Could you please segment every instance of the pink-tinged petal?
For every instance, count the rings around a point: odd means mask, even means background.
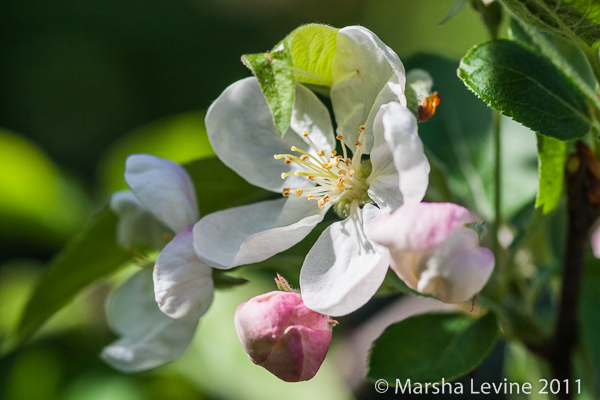
[[[110,203],[111,209],[118,215],[119,219],[117,226],[117,243],[121,246],[126,248],[132,246],[147,246],[159,250],[163,248],[167,242],[165,240],[165,234],[172,234],[173,232],[144,207],[131,191],[126,190],[115,193],[111,198]]]
[[[322,146],[327,153],[332,148],[333,138],[331,123],[327,109],[314,94],[300,84],[296,85],[296,98],[292,114],[291,126],[282,138],[274,124],[272,115],[258,82],[254,77],[238,81],[229,86],[210,107],[205,119],[209,140],[220,160],[250,183],[270,191],[279,192],[286,187],[296,187],[310,185],[304,177],[290,176],[283,180],[281,174],[299,170],[297,164],[286,165],[283,161],[274,158],[274,154],[290,154],[292,145],[309,152],[309,146],[306,138],[301,134],[305,130],[309,131],[309,136],[317,146]],[[315,155],[318,149],[313,149]]]
[[[176,232],[180,232],[188,226],[193,225],[199,218],[198,207],[194,185],[184,168],[175,162],[146,154],[136,154],[128,157],[126,162],[125,179],[131,190],[144,206],[149,211],[159,220]]]
[[[490,250],[480,247],[477,232],[463,226],[475,220],[471,213],[463,207],[448,203],[419,203],[403,205],[392,214],[379,217],[373,224],[368,232],[370,240],[388,249],[392,261],[391,267],[409,287],[423,294],[429,294],[445,302],[458,303],[468,300],[482,289],[492,273],[494,265],[494,256]]]
[[[399,187],[404,203],[414,203],[422,200],[426,192],[429,182],[430,165],[425,155],[422,141],[418,135],[417,120],[409,109],[397,103],[390,103],[382,117],[382,121],[384,137],[392,152],[395,168],[399,177]]]
[[[378,244],[388,247],[393,254],[397,251],[403,251],[417,252],[424,251],[440,243],[455,229],[476,220],[466,208],[450,203],[413,203],[403,205],[390,215],[382,215],[375,220],[368,233],[369,238]]]
[[[388,47],[372,32],[364,27],[356,26],[352,26],[341,29],[338,33],[336,39],[336,51],[333,58],[332,69],[332,84],[331,95],[335,116],[338,123],[338,132],[344,136],[344,141],[350,148],[354,148],[354,141],[358,139],[358,127],[364,124],[367,128],[365,135],[365,153],[369,152],[373,143],[372,124],[381,105],[393,101],[406,105],[406,99],[404,93],[406,79],[404,67],[395,52]]]
[[[155,298],[160,310],[171,318],[178,320],[197,320],[208,311],[213,299],[214,285],[212,277],[212,269],[198,258],[194,252],[192,227],[190,226],[178,234],[164,249],[157,258],[153,274]]]
[[[354,208],[350,215],[347,219],[330,225],[321,235],[306,257],[300,273],[300,283],[303,299],[307,307],[320,313],[332,316],[341,316],[353,312],[365,304],[371,299],[381,285],[385,277],[390,261],[384,254],[380,254],[367,238],[365,231],[374,219],[384,212],[368,203],[362,210]]]
[[[328,208],[320,210],[316,202],[293,196],[229,209],[213,213],[201,219],[194,227],[194,247],[197,255],[210,266],[221,269],[228,269],[233,267],[262,261],[293,246],[304,238],[323,218]]]
[[[176,321],[168,317],[160,311],[154,299],[152,276],[152,272],[148,270],[141,270],[116,289],[109,299],[107,307],[107,316],[110,327],[121,337],[103,349],[101,356],[103,360],[117,370],[124,372],[138,372],[154,368],[172,361],[182,355],[189,346],[194,335],[198,321]]]
[[[297,382],[311,379],[317,372],[324,360],[331,342],[333,321],[328,317],[310,310],[304,305],[300,293],[275,291],[255,297],[240,305],[236,311],[234,321],[238,338],[252,361],[268,370],[281,379],[288,382]]]
[[[477,233],[470,229],[462,227],[456,230],[449,235],[447,239],[435,247],[423,257],[422,262],[416,268],[416,274],[419,278],[417,289],[420,293],[432,295],[442,301],[448,303],[461,303],[468,300],[481,291],[491,275],[495,263],[493,254],[489,249],[480,247],[478,240]]]
[[[600,228],[596,228],[593,233],[591,237],[591,244],[594,256],[597,258],[600,258]]]

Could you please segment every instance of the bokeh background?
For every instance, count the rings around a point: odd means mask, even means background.
[[[468,194],[482,219],[490,216],[490,189],[484,174],[491,174],[489,135],[491,114],[456,78],[457,61],[473,45],[487,40],[487,34],[476,13],[468,8],[444,25],[438,25],[455,0],[60,0],[0,0],[0,342],[18,322],[22,308],[48,262],[114,191],[125,186],[122,176],[125,156],[135,152],[147,152],[182,162],[213,155],[202,123],[205,110],[230,83],[251,74],[239,61],[242,54],[266,51],[300,24],[317,22],[339,27],[358,24],[368,27],[399,54],[407,67],[425,67],[431,72],[442,98],[439,113],[421,129],[422,138],[435,154],[461,172],[451,188]],[[248,360],[233,331],[233,313],[236,306],[254,295],[273,289],[272,275],[249,270],[241,273],[252,282],[238,290],[219,292],[210,313],[203,319],[192,348],[179,362],[142,374],[124,375],[109,368],[97,357],[103,347],[115,338],[107,326],[104,314],[105,299],[113,286],[132,273],[128,269],[85,290],[24,346],[0,359],[0,399],[12,400],[319,399],[384,398],[362,379],[364,361],[370,343],[385,326],[409,313],[439,304],[413,303],[398,296],[380,296],[360,311],[340,320],[329,357],[314,381],[286,385]],[[516,189],[506,194],[507,211],[519,209],[536,193],[535,136],[520,134],[524,128],[507,121],[505,134],[529,138],[507,144],[508,168],[519,168],[519,173],[504,175]],[[501,343],[475,375],[481,381],[499,380],[510,359],[533,368],[520,348],[509,349]],[[512,368],[513,378],[518,379],[518,370]],[[293,283],[298,276],[288,276]]]

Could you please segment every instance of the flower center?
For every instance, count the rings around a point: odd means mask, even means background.
[[[300,155],[286,154],[275,154],[275,159],[284,159],[285,164],[289,165],[295,163],[300,167],[298,171],[280,174],[282,179],[292,176],[304,176],[317,184],[294,188],[288,187],[284,188],[281,194],[285,197],[295,195],[299,197],[306,197],[309,201],[316,200],[319,208],[324,209],[328,202],[333,205],[336,212],[342,217],[346,217],[350,211],[350,206],[353,201],[357,200],[361,205],[371,201],[367,194],[368,187],[366,180],[372,170],[370,161],[362,162],[363,148],[363,141],[366,127],[362,124],[359,128],[359,139],[354,142],[355,148],[352,157],[348,157],[348,151],[344,143],[344,138],[341,134],[335,137],[341,142],[342,155],[338,155],[335,149],[326,155],[324,149],[318,149],[310,138],[307,131],[303,132],[316,156],[293,145],[291,150]]]

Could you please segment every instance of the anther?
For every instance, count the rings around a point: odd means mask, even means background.
[[[363,145],[363,143],[361,141],[357,140],[356,140],[354,144],[357,147],[362,147]]]
[[[302,132],[302,134],[305,138],[306,137],[309,135],[308,130],[307,132],[306,130]]]
[[[343,136],[338,134],[336,137],[337,140],[342,141],[344,140],[344,137]]]
[[[332,150],[330,153],[331,157],[335,157],[337,153],[336,150]]]
[[[287,197],[290,196],[290,192],[291,188],[289,187],[287,187],[283,189],[282,193],[283,197]]]
[[[364,125],[360,125],[359,128],[359,134],[361,134],[366,131],[366,126]]]
[[[290,156],[286,156],[285,159],[284,163],[287,165],[290,165],[292,161],[292,158]]]
[[[307,179],[313,181],[317,178],[314,176],[307,176]]]
[[[300,158],[301,161],[306,161],[308,158],[309,157],[305,154],[303,154]]]
[[[341,169],[338,171],[338,175],[346,175],[347,171],[343,169]]]
[[[355,175],[355,171],[356,170],[352,169],[349,171],[348,172],[347,176],[349,177],[353,177]]]
[[[298,188],[296,191],[296,196],[299,197],[302,195],[303,191],[303,189],[302,188]]]
[[[346,167],[349,167],[351,163],[351,159],[349,158],[347,158],[344,163]]]
[[[314,197],[312,193],[308,195],[307,198],[309,201],[314,199]]]
[[[317,154],[320,156],[324,156],[325,153],[324,150],[320,149],[322,150],[319,150]]]

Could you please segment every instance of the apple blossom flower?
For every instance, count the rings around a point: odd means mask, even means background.
[[[111,200],[111,208],[120,216],[117,228],[117,239],[119,244],[125,247],[144,245],[161,251],[152,270],[144,267],[111,294],[107,308],[107,315],[110,327],[122,337],[105,348],[101,357],[114,368],[127,372],[146,370],[173,360],[181,355],[190,344],[200,317],[208,310],[213,298],[212,269],[200,260],[193,251],[192,226],[199,218],[196,196],[194,186],[186,171],[179,165],[171,161],[145,154],[131,155],[126,162],[125,179],[131,190],[116,193]],[[181,301],[173,296],[174,292],[185,294],[188,301]]]
[[[274,291],[257,296],[241,304],[236,310],[234,320],[237,335],[252,362],[263,367],[281,379],[287,382],[296,382],[309,380],[315,376],[325,358],[332,339],[332,328],[337,322],[326,316],[310,310],[305,306],[299,293],[291,291]]]
[[[404,68],[397,55],[371,32],[363,27],[348,27],[338,31],[336,50],[333,57],[331,99],[338,128],[335,136],[327,109],[310,90],[297,83],[290,127],[282,138],[274,126],[270,111],[256,78],[247,78],[232,84],[208,109],[206,125],[210,141],[218,157],[247,181],[268,190],[283,193],[283,198],[220,211],[204,217],[194,227],[194,246],[197,256],[213,267],[223,269],[262,261],[298,243],[322,220],[331,207],[345,220],[333,224],[324,231],[306,258],[300,275],[303,300],[310,309],[328,315],[344,315],[357,309],[371,298],[383,281],[389,262],[378,253],[366,237],[365,228],[379,214],[392,211],[402,204],[421,201],[428,186],[429,164],[424,154],[414,115],[406,108]],[[335,138],[340,142],[340,154],[335,151]]]
[[[446,303],[464,303],[482,290],[494,269],[494,255],[489,249],[480,247],[477,232],[465,225],[476,221],[472,214],[465,208],[451,203],[419,203],[402,205],[390,215],[382,215],[374,221],[368,232],[369,240],[388,249],[391,259],[391,267],[408,287],[423,294],[431,295]]]

